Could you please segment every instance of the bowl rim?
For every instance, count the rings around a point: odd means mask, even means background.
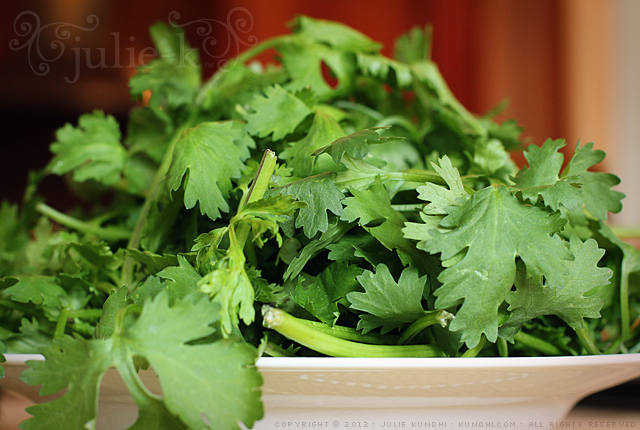
[[[542,367],[563,367],[586,366],[621,365],[640,364],[640,353],[628,353],[624,354],[613,354],[570,356],[516,357],[436,357],[422,358],[334,357],[260,357],[255,365],[261,370],[330,369],[393,369],[397,368],[434,369],[505,368]],[[42,361],[45,356],[38,354],[4,354],[6,361],[1,365],[21,365],[30,360]]]

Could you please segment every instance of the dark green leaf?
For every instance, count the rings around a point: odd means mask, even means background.
[[[405,267],[397,283],[393,278],[386,265],[381,264],[376,267],[375,273],[367,270],[357,278],[366,292],[351,292],[347,296],[352,308],[364,312],[360,317],[357,328],[364,334],[380,326],[383,334],[412,322],[423,316],[425,312],[421,303],[426,283],[426,276],[419,277],[417,269]]]

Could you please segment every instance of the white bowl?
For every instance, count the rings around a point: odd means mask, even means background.
[[[263,395],[266,411],[265,417],[253,427],[260,430],[282,428],[450,428],[557,428],[576,403],[588,395],[640,377],[640,354],[570,357],[447,358],[261,358],[257,364],[264,378]],[[99,409],[98,429],[112,430],[125,428],[136,420],[136,407],[115,370],[111,369],[102,381]],[[29,386],[19,380],[20,373],[26,368],[25,360],[43,358],[37,355],[9,355],[5,364],[6,377],[0,381],[0,387],[19,393],[34,402],[43,401],[38,395],[39,387]],[[152,371],[141,372],[144,383],[154,392],[160,392],[159,384]]]

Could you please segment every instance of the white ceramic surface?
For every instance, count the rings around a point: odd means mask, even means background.
[[[630,380],[640,376],[640,354],[594,356],[522,358],[262,358],[257,363],[264,377],[263,398],[266,409],[265,419],[256,424],[255,429],[297,428],[449,428],[558,428],[571,408],[585,396]],[[98,429],[115,430],[125,428],[135,420],[136,409],[116,371],[111,369],[102,381]],[[0,387],[17,392],[34,401],[43,401],[38,396],[38,387],[27,386],[18,379],[25,367],[25,359],[41,359],[41,356],[7,355],[6,377],[0,381]],[[157,380],[151,371],[142,373],[142,379],[152,391],[161,392]]]

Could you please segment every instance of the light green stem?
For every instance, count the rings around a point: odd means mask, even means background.
[[[480,340],[478,344],[474,347],[469,349],[462,354],[461,357],[465,358],[472,357],[476,357],[484,347],[487,341],[486,337],[483,335]]]
[[[564,355],[564,352],[556,346],[539,338],[526,333],[521,331],[519,331],[514,337],[514,342],[520,343],[529,347],[535,349],[544,354],[549,355],[555,356],[560,355]]]
[[[350,341],[369,344],[386,345],[397,345],[397,338],[394,336],[384,335],[371,332],[363,334],[356,329],[349,327],[335,325],[330,327],[321,322],[299,319],[298,321],[311,327],[316,330],[338,338]]]
[[[61,311],[57,321],[54,333],[54,339],[58,339],[62,337],[64,333],[69,315],[69,311],[67,308],[63,308]]]
[[[42,202],[41,202],[36,204],[35,209],[43,215],[64,226],[75,230],[85,234],[89,234],[108,241],[113,241],[124,240],[130,237],[131,231],[126,229],[111,227],[101,227],[93,223],[79,220],[56,210]]]
[[[405,344],[412,340],[415,336],[431,325],[438,324],[443,327],[446,327],[448,321],[454,319],[454,315],[444,310],[427,311],[424,316],[421,317],[411,324],[402,334],[398,343],[401,344]]]
[[[497,347],[500,357],[508,357],[509,355],[508,343],[507,342],[504,338],[499,337],[496,343],[497,343]]]
[[[590,355],[600,355],[601,353],[597,346],[596,346],[587,329],[584,327],[580,329],[574,329],[582,345]]]
[[[438,346],[430,345],[378,345],[364,344],[338,338],[323,332],[318,331],[283,311],[264,304],[263,309],[263,325],[304,346],[326,355],[337,357],[437,357],[444,355]]]

